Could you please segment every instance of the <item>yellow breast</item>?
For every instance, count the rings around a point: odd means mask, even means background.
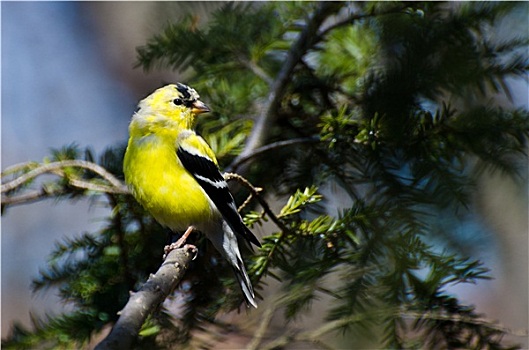
[[[184,230],[190,225],[196,225],[210,220],[212,216],[212,211],[209,199],[203,190],[191,175],[181,164],[177,156],[173,140],[166,139],[162,136],[152,134],[138,139],[131,138],[124,158],[124,170],[126,181],[136,198],[151,214],[158,222],[175,230]]]

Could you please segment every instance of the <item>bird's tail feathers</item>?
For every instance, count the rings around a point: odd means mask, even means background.
[[[255,245],[260,248],[261,246],[261,244],[257,238],[253,233],[253,232],[249,230],[245,225],[244,227],[246,234],[247,240]],[[249,245],[251,249],[251,245],[249,243]]]
[[[257,308],[257,304],[255,300],[255,296],[251,282],[247,273],[244,266],[241,261],[240,267],[233,267],[234,272],[243,293],[245,297],[247,304]]]
[[[215,247],[221,254],[232,266],[242,291],[248,304],[257,308],[254,291],[249,277],[247,273],[239,250],[237,238],[228,224],[224,221],[221,225],[217,226],[216,230],[205,231],[208,237]]]

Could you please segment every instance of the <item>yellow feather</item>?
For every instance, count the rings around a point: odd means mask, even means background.
[[[162,224],[176,230],[184,230],[193,223],[201,222],[210,220],[212,214],[210,207],[209,200],[200,186],[192,176],[183,168],[178,159],[172,142],[153,134],[148,140],[137,141],[131,138],[125,160],[124,167],[127,180],[137,200]]]
[[[187,128],[194,120],[186,107],[178,108],[171,105],[173,98],[171,86],[158,90],[140,103],[140,111],[134,116],[130,126],[130,137],[124,160],[124,172],[126,181],[137,200],[154,216],[157,221],[176,231],[185,230],[189,225],[209,221],[215,214],[212,209],[209,199],[201,187],[186,169],[181,165],[176,152],[177,142],[181,141],[179,135],[186,134],[186,142],[195,147],[216,162],[214,155],[205,142],[192,131]]]

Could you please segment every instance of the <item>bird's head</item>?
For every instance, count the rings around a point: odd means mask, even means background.
[[[200,100],[197,92],[192,88],[186,85],[179,83],[174,84],[170,84],[156,90],[139,103],[136,115],[144,116],[148,118],[151,116],[153,122],[160,122],[160,119],[170,119],[165,122],[176,122],[179,127],[188,129],[194,127],[197,115],[203,113],[210,112],[209,108]]]

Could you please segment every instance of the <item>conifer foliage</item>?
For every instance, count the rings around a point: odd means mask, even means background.
[[[509,80],[528,77],[527,36],[496,37],[490,33],[496,24],[512,12],[528,8],[526,3],[494,2],[445,3],[441,2],[274,2],[266,3],[229,3],[214,12],[207,23],[198,24],[192,14],[176,20],[138,49],[138,66],[148,70],[168,66],[192,75],[187,83],[196,89],[214,112],[199,121],[199,131],[214,149],[223,168],[239,174],[240,204],[250,192],[252,196],[241,209],[247,226],[255,228],[270,220],[275,228],[262,239],[262,249],[246,255],[249,272],[259,295],[268,296],[266,282],[276,278],[282,289],[265,302],[289,321],[303,316],[325,295],[326,323],[320,328],[291,333],[286,324],[281,335],[267,332],[266,316],[251,338],[253,348],[282,348],[296,342],[310,342],[323,348],[334,346],[323,342],[321,336],[334,333],[352,341],[371,337],[371,346],[387,348],[434,348],[507,349],[517,347],[502,340],[507,331],[449,293],[449,286],[491,278],[486,266],[456,250],[440,249],[432,244],[439,229],[436,214],[451,215],[473,211],[471,196],[477,175],[498,170],[523,182],[529,124],[528,110],[502,107],[495,100],[511,97]],[[57,287],[63,300],[72,306],[70,313],[37,320],[31,331],[17,326],[3,344],[6,348],[64,348],[81,346],[106,325],[115,322],[132,289],[136,290],[159,265],[167,234],[114,180],[121,179],[122,146],[110,148],[96,163],[93,153],[70,146],[58,151],[44,164],[32,163],[5,171],[2,179],[17,179],[53,163],[71,161],[33,199],[56,196],[70,200],[79,196],[106,197],[112,213],[103,229],[59,242],[46,267],[34,281],[35,290]],[[193,334],[209,327],[229,327],[215,317],[240,305],[242,300],[230,270],[201,236],[194,236],[199,252],[175,294],[177,309],[166,303],[145,322],[136,342],[138,348],[168,348],[193,341]],[[3,208],[23,202],[30,183],[3,190]],[[331,206],[332,192],[323,188],[335,188],[347,195],[346,205]],[[274,194],[283,205],[277,213],[270,208],[267,194]],[[78,165],[92,163],[96,169]]]

